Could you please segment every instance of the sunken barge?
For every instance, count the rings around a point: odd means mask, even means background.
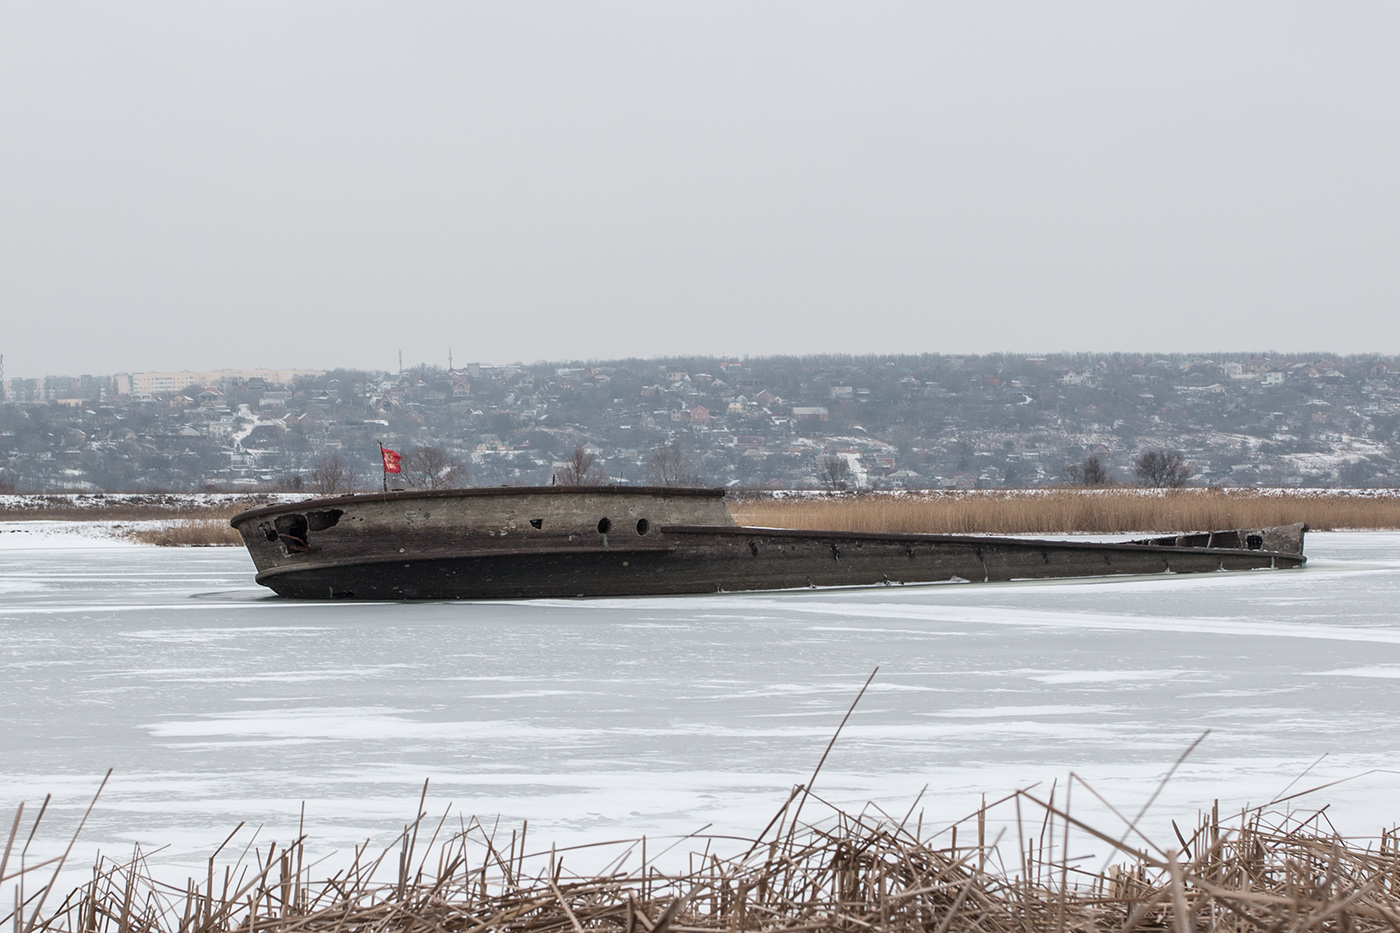
[[[1115,543],[1039,540],[1009,537],[815,531],[738,526],[725,505],[723,489],[555,486],[536,488],[505,487],[345,496],[253,509],[232,518],[257,568],[257,582],[285,597],[304,599],[497,599],[653,595],[944,582],[985,582],[1094,576],[1294,568],[1302,566],[1305,525],[1195,533]]]

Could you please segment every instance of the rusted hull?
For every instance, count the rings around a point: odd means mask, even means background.
[[[1240,530],[1109,544],[963,536],[816,532],[738,527],[730,518],[717,491],[601,490],[562,492],[534,490],[466,491],[456,495],[354,497],[244,513],[234,519],[259,568],[257,580],[282,596],[307,599],[492,599],[685,594],[839,586],[949,582],[986,582],[1131,574],[1190,573],[1300,567],[1305,526]]]
[[[977,544],[907,538],[900,542],[869,542],[846,536],[777,537],[770,534],[708,535],[698,530],[686,533],[687,541],[673,549],[470,556],[372,562],[262,574],[257,580],[282,596],[305,599],[499,599],[690,594],[821,587],[948,582],[986,582],[1131,574],[1190,573],[1299,567],[1305,558],[1257,551],[1211,550],[1146,546],[1097,547],[986,540]]]

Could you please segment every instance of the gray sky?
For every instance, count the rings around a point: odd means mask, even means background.
[[[1261,349],[1400,353],[1400,4],[1386,3],[700,3],[0,2],[0,348],[9,375],[268,365],[394,367],[400,347],[407,362],[495,361],[686,354]]]

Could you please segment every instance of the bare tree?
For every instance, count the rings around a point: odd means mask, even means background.
[[[1065,469],[1064,474],[1066,481],[1073,485],[1090,486],[1099,486],[1114,485],[1116,481],[1097,456],[1090,456],[1080,463],[1069,466]]]
[[[601,465],[596,463],[593,454],[587,452],[583,446],[577,446],[564,468],[556,477],[560,485],[573,486],[592,486],[603,485],[607,479]]]
[[[300,493],[306,491],[306,480],[300,473],[285,473],[272,482],[268,487],[269,491],[287,493]]]
[[[1161,449],[1148,449],[1133,459],[1132,466],[1135,475],[1144,486],[1159,488],[1172,488],[1184,486],[1191,475],[1180,452]]]
[[[852,481],[852,473],[849,461],[846,458],[833,454],[822,457],[818,463],[818,478],[826,488],[835,491],[843,491],[849,489]]]
[[[403,476],[410,486],[417,489],[458,488],[464,486],[468,479],[468,471],[465,464],[444,448],[436,446],[425,446],[412,449],[402,459]]]
[[[702,484],[701,478],[691,470],[682,439],[678,436],[667,443],[658,443],[652,453],[648,468],[649,481],[655,485],[666,486],[698,486]]]
[[[352,465],[338,454],[330,454],[316,462],[311,468],[306,484],[310,491],[316,494],[330,496],[346,494],[353,491],[357,483],[356,473]]]

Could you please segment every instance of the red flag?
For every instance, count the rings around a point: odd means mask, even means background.
[[[383,471],[386,473],[401,473],[401,455],[396,451],[386,448],[381,447],[381,451],[383,463]]]

